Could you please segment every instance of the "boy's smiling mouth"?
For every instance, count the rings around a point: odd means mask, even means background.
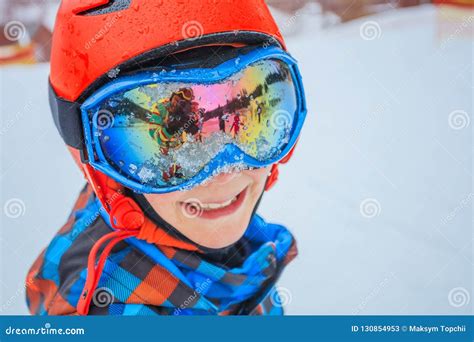
[[[189,205],[193,206],[192,210],[196,213],[195,217],[207,219],[215,219],[232,214],[240,208],[246,197],[248,187],[246,187],[236,195],[231,198],[227,200],[221,201],[207,201],[181,202],[182,209],[189,212]]]
[[[237,196],[234,196],[233,198],[227,201],[220,203],[203,203],[201,204],[201,208],[204,210],[212,210],[224,208],[235,202],[237,200]]]

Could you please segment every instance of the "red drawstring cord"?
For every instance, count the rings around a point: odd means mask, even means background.
[[[106,262],[113,248],[120,242],[131,237],[135,237],[151,242],[167,240],[167,237],[157,231],[156,226],[147,221],[141,209],[135,201],[123,194],[123,188],[117,183],[103,174],[95,170],[88,164],[84,164],[84,172],[86,177],[102,207],[108,214],[113,231],[103,236],[95,242],[88,256],[86,281],[76,307],[78,315],[87,315],[103,271]],[[96,265],[96,260],[100,250],[103,246],[104,248]],[[180,245],[185,243],[178,241],[172,241],[172,243]],[[193,250],[195,249],[188,246],[183,246],[182,248]]]
[[[132,231],[115,231],[107,234],[100,238],[94,245],[89,254],[88,261],[86,282],[81,296],[77,305],[77,311],[79,315],[87,315],[89,311],[90,305],[102,274],[105,263],[112,250],[117,244],[123,240],[137,235],[139,230],[134,230]],[[97,266],[95,266],[97,255],[101,247],[107,240],[108,242],[100,256]]]
[[[86,176],[102,206],[106,211],[110,218],[111,225],[115,230],[103,236],[95,242],[88,256],[87,275],[85,284],[77,305],[77,311],[79,315],[87,315],[97,287],[101,277],[105,263],[113,248],[120,242],[125,239],[138,235],[144,222],[144,216],[141,210],[135,202],[122,194],[120,186],[99,172],[95,171],[90,165],[84,163],[84,171]],[[101,254],[96,266],[96,261],[100,248],[107,243]]]

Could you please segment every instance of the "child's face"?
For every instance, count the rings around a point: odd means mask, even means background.
[[[211,248],[220,248],[228,246],[240,239],[247,227],[252,213],[263,190],[271,167],[229,173],[219,174],[204,185],[199,186],[187,191],[179,191],[166,194],[145,194],[146,198],[154,209],[162,218],[173,226],[189,239],[200,245]]]

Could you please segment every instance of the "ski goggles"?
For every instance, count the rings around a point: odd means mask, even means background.
[[[149,71],[117,78],[98,90],[81,105],[82,120],[86,150],[91,166],[133,190],[144,193],[163,193],[191,188],[229,167],[257,168],[269,166],[279,161],[289,153],[298,138],[306,113],[304,94],[300,76],[295,60],[280,48],[259,48],[225,61],[213,68],[165,69]]]

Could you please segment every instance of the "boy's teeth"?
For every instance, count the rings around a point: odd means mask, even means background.
[[[211,203],[201,204],[202,209],[205,210],[211,210],[223,208],[230,205],[231,204],[236,201],[237,197],[238,196],[234,197],[234,198],[222,203]]]

